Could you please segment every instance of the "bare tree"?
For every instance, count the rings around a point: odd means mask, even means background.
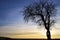
[[[28,5],[29,6],[25,7],[23,17],[24,15],[24,20],[28,22],[30,20],[31,20],[36,23],[40,25],[40,26],[43,25],[47,31],[46,33],[47,37],[48,40],[51,40],[51,36],[50,31],[51,26],[55,23],[55,14],[56,16],[55,11],[56,13],[55,9],[56,11],[55,4],[50,0],[41,0],[38,2],[33,2],[35,3]]]

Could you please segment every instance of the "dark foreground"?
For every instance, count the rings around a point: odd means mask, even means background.
[[[46,39],[15,39],[4,37],[0,37],[0,40],[48,40]],[[60,40],[60,39],[50,39],[53,40]]]

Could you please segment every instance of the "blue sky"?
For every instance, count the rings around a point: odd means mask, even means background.
[[[29,3],[33,0],[27,1],[29,0],[0,0],[0,26],[6,25],[13,24],[20,22],[21,23],[22,16],[20,11],[22,11],[23,7],[27,5],[29,4],[27,3]]]
[[[23,7],[28,5],[32,3],[34,1],[38,1],[36,0],[0,0],[0,26],[8,25],[12,25],[15,24],[24,23],[23,19],[22,12],[19,11],[22,11]],[[55,4],[56,3],[58,10],[59,11],[60,11],[60,7],[59,3],[60,5],[60,0],[54,0]],[[59,12],[57,15],[60,15]],[[59,17],[60,16],[58,16],[58,17]]]

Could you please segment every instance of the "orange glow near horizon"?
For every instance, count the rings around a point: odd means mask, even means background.
[[[22,27],[13,26],[7,27],[9,26],[0,27],[0,37],[4,37],[15,38],[39,38],[37,39],[42,38],[47,38],[46,35],[46,30],[43,28],[39,29],[38,30],[36,25],[19,25]],[[52,30],[51,31],[51,38],[60,38],[60,28],[59,30],[55,29],[54,29]],[[58,26],[59,28],[59,25]]]
[[[28,38],[26,39],[31,38],[32,40],[32,38],[36,39],[39,38],[37,39],[46,38],[44,39],[48,38],[46,36],[46,31],[39,31],[37,32],[23,32],[19,34],[7,36],[5,37],[14,38],[25,38],[23,39]],[[55,31],[51,31],[51,38],[60,38],[60,33],[59,31],[56,32],[59,32],[59,34],[55,32],[56,30]]]

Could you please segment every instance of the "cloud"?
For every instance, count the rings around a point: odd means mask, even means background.
[[[3,33],[1,32],[5,33],[9,33],[12,32],[10,33],[16,32],[14,33],[19,32],[31,31],[35,30],[37,26],[36,25],[28,24],[13,24],[15,25],[12,25],[8,26],[10,25],[6,26],[0,27],[0,33]]]

